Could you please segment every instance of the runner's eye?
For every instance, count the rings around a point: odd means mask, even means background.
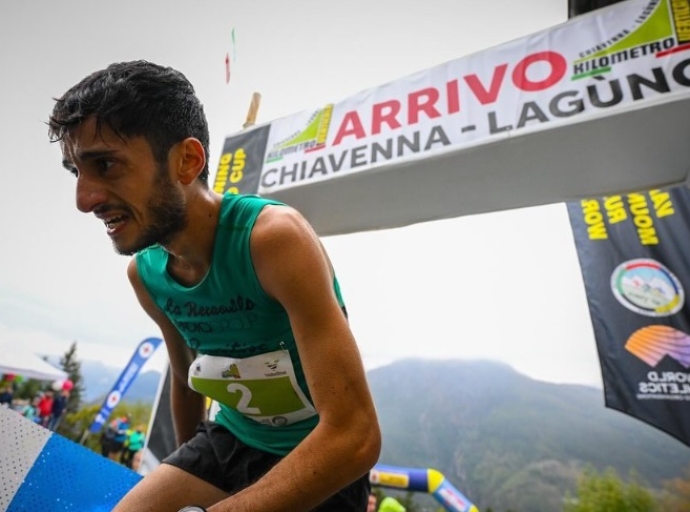
[[[104,159],[98,159],[94,162],[99,172],[102,174],[106,172],[111,168],[114,163],[112,160]]]

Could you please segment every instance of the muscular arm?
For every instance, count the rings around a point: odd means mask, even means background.
[[[308,511],[365,473],[377,462],[380,450],[380,433],[375,410],[356,343],[334,294],[332,272],[325,253],[312,229],[298,213],[287,207],[266,207],[260,215],[251,236],[251,252],[256,272],[264,289],[281,303],[288,313],[312,398],[320,417],[318,425],[296,448],[255,484],[210,508],[209,512],[257,512]]]
[[[205,418],[205,400],[203,396],[191,390],[187,384],[188,368],[194,358],[194,352],[188,348],[183,338],[179,332],[152,300],[139,277],[136,266],[136,259],[131,259],[127,271],[129,280],[142,307],[160,328],[167,350],[170,363],[171,379],[171,408],[176,437],[178,446],[192,438],[200,421]]]

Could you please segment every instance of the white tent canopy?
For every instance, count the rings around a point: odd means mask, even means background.
[[[28,378],[42,380],[63,380],[67,378],[67,374],[63,371],[53,366],[34,353],[8,344],[4,344],[0,346],[0,374],[10,374],[19,375]]]

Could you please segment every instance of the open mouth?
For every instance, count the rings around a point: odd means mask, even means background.
[[[128,215],[118,215],[102,219],[105,225],[109,235],[115,232],[125,224],[128,218]]]

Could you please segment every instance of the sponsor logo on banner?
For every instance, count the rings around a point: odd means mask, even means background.
[[[458,510],[463,511],[467,509],[468,505],[453,489],[448,486],[444,486],[437,491],[438,495],[442,500],[445,505],[454,507],[453,510]]]
[[[677,277],[662,264],[652,259],[635,259],[621,264],[615,269],[611,277],[611,287],[615,297],[621,304],[633,312],[652,317],[663,317],[673,315],[681,309],[684,303],[684,291]]]
[[[690,0],[650,0],[642,9],[637,17],[628,21],[627,26],[623,26],[615,33],[580,52],[580,58],[573,62],[573,80],[608,73],[618,64],[650,55],[661,57],[674,53],[690,49]]]
[[[304,129],[295,132],[287,136],[284,140],[274,143],[267,153],[266,160],[267,163],[275,162],[283,159],[284,156],[296,153],[307,153],[319,150],[324,148],[328,134],[333,109],[333,105],[329,104],[324,108],[313,112],[305,123]]]
[[[370,481],[372,484],[385,486],[389,487],[405,489],[409,487],[409,475],[390,471],[383,471],[376,469],[372,469],[370,472]]]
[[[662,325],[652,325],[637,330],[628,340],[625,348],[637,357],[652,367],[656,367],[664,357],[668,356],[680,364],[685,368],[690,368],[690,336],[684,332],[668,326]]]
[[[629,0],[599,14],[593,13],[549,30],[546,38],[543,32],[499,47],[490,52],[462,58],[358,94],[333,105],[276,120],[272,123],[259,184],[259,193],[269,195],[275,191],[319,182],[392,164],[462,149],[521,131],[546,129],[552,124],[573,123],[579,116],[594,115],[603,110],[629,107],[633,103],[687,93],[690,80],[690,0]]]
[[[568,210],[582,270],[601,365],[607,405],[655,426],[690,446],[690,417],[685,409],[690,398],[690,312],[685,296],[685,289],[690,283],[690,260],[685,248],[690,237],[690,188],[679,188],[618,195],[569,203]]]

